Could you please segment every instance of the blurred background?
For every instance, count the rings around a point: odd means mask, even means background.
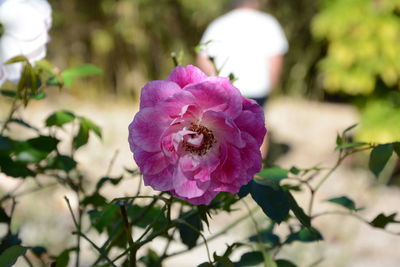
[[[332,166],[335,159],[334,150],[336,133],[355,123],[359,123],[352,138],[357,141],[388,142],[400,140],[400,0],[271,0],[263,2],[263,10],[275,16],[281,24],[289,42],[289,51],[285,56],[284,70],[279,85],[274,91],[266,110],[268,126],[276,144],[271,146],[278,165],[289,168],[294,165],[305,168],[320,163],[324,166]],[[102,176],[115,151],[120,151],[112,172],[117,176],[122,167],[134,165],[127,142],[127,127],[137,109],[140,90],[148,80],[164,79],[174,66],[170,53],[175,51],[182,64],[195,64],[195,48],[208,24],[214,19],[229,10],[230,0],[70,0],[60,1],[50,0],[53,10],[53,21],[47,59],[61,69],[85,63],[91,63],[103,69],[104,75],[76,81],[71,88],[65,89],[60,97],[58,92],[50,92],[47,100],[35,103],[28,108],[25,118],[40,125],[53,110],[65,108],[90,117],[104,129],[104,141],[93,139],[88,147],[79,152],[81,167],[94,179]],[[281,252],[283,256],[298,262],[299,266],[308,266],[324,257],[329,260],[321,261],[318,266],[400,266],[399,239],[360,223],[351,218],[333,216],[316,220],[317,227],[324,235],[326,241],[311,245],[296,244]],[[329,198],[346,194],[354,199],[358,205],[367,207],[363,217],[372,218],[379,212],[398,212],[400,205],[400,164],[393,158],[377,181],[367,169],[368,161],[367,155],[359,155],[348,160],[324,187],[317,199],[318,203]],[[63,218],[50,218],[43,224],[43,213],[21,214],[18,227],[25,226],[22,231],[35,233],[31,239],[54,245],[55,254],[62,243],[68,241],[69,232],[62,233],[65,225],[73,229],[67,213]],[[40,209],[56,210],[65,209],[62,198],[63,194],[58,188],[40,196],[60,200],[48,203]],[[189,266],[195,252],[199,264],[204,257],[204,250],[198,249],[188,255],[169,260],[170,266]],[[134,192],[136,184],[107,192],[109,199]],[[217,249],[237,237],[232,233],[211,248]],[[249,226],[243,225],[237,233],[244,236],[250,232]],[[217,228],[226,222],[223,214],[216,221]],[[2,181],[3,192],[12,187],[10,183]],[[59,226],[49,232],[46,224]],[[326,203],[315,210],[326,210]],[[24,205],[36,198],[26,198]],[[57,243],[48,235],[59,237]],[[23,223],[28,217],[30,221],[27,226]]]

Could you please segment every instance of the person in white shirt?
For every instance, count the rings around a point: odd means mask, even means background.
[[[262,106],[265,105],[267,98],[271,91],[278,81],[282,70],[283,60],[283,55],[288,51],[288,44],[280,25],[274,17],[260,11],[261,4],[259,0],[233,0],[234,9],[222,16],[214,20],[207,28],[200,42],[202,48],[200,53],[197,56],[197,64],[207,75],[216,75],[236,78],[234,84],[241,92],[243,96],[253,99]],[[265,160],[268,150],[268,141],[265,139],[261,149],[262,156]]]
[[[206,30],[200,42],[202,49],[197,58],[197,64],[207,75],[216,75],[228,77],[231,75],[237,79],[234,84],[241,92],[244,96],[255,100],[262,106],[271,90],[277,83],[282,69],[283,61],[283,55],[288,51],[288,44],[280,25],[274,17],[259,10],[261,5],[259,0],[233,0],[234,9],[213,21]],[[214,62],[209,59],[212,58]]]

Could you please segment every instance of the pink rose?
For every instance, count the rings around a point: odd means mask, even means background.
[[[187,201],[193,204],[209,204],[214,197],[220,192],[237,193],[242,186],[248,183],[261,168],[262,162],[260,148],[266,131],[264,123],[264,114],[262,108],[254,101],[242,97],[238,89],[233,86],[227,78],[207,76],[195,66],[177,66],[165,81],[153,81],[148,83],[142,88],[140,100],[140,109],[129,126],[129,144],[135,160],[143,175],[145,185],[150,185],[154,190],[169,191],[176,197]]]

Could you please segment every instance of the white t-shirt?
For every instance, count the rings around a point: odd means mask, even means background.
[[[216,66],[221,71],[219,75],[227,77],[232,73],[238,80],[234,83],[245,97],[266,97],[271,89],[269,74],[270,65],[268,59],[272,56],[281,55],[287,52],[288,44],[284,34],[279,24],[275,18],[265,13],[256,10],[243,8],[236,9],[218,18],[211,23],[206,30],[202,38],[200,43],[205,44],[202,51],[209,56],[214,57]]]

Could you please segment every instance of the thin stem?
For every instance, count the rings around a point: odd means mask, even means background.
[[[257,235],[258,243],[258,247],[261,251],[263,255],[265,267],[276,267],[276,264],[269,253],[262,244],[262,239],[260,234],[260,230],[258,224],[253,215],[249,206],[246,201],[243,198],[241,199],[245,206],[248,212],[248,216],[249,216],[255,228]]]
[[[101,248],[100,248],[84,234],[82,232],[78,231],[72,233],[75,234],[82,236],[80,237],[82,237],[92,245],[113,267],[117,267],[113,263],[107,256]],[[79,229],[78,223],[72,209],[69,199],[65,196],[64,197],[65,201],[66,200],[68,208],[72,217],[74,224],[77,230]]]
[[[26,255],[25,253],[23,256],[23,257],[26,262],[29,266],[30,267],[34,267],[32,263]]]
[[[116,150],[114,153],[112,158],[108,166],[106,174],[107,177],[110,176],[111,171],[117,157],[119,153],[119,150]]]
[[[185,221],[181,219],[177,219],[177,223],[185,225],[190,228],[194,231],[198,233],[202,238],[205,246],[206,248],[208,259],[210,263],[212,262],[208,245],[207,240],[203,234],[203,233],[193,226]]]
[[[145,236],[152,228],[153,226],[159,219],[166,209],[167,207],[167,205],[165,205],[159,214],[152,222],[152,223],[149,224],[141,236],[137,239],[136,243],[141,241]]]
[[[235,227],[239,224],[247,219],[248,219],[249,214],[245,214],[229,225],[222,230],[208,238],[207,241],[210,242],[225,234],[230,230]],[[204,242],[200,242],[193,247],[189,249],[185,249],[169,254],[164,258],[176,256],[187,252],[191,250],[204,244]],[[255,207],[249,212],[253,213],[259,208],[257,207]]]
[[[127,237],[130,250],[130,267],[135,267],[136,265],[136,255],[137,249],[135,244],[132,238],[131,226],[128,220],[128,217],[126,209],[124,204],[123,204],[121,205],[120,206],[120,211],[122,216],[124,227]]]
[[[0,132],[0,135],[3,135],[4,132],[7,127],[8,124],[11,120],[13,116],[13,115],[15,112],[19,107],[17,105],[17,98],[15,98],[12,103],[11,106],[10,111],[4,123]]]
[[[349,216],[353,217],[366,224],[371,225],[371,223],[366,219],[357,214],[352,212],[338,211],[326,211],[328,212],[324,212],[317,214],[313,215],[312,218],[313,219],[323,216],[328,215],[340,215]],[[384,228],[377,228],[379,229],[390,234],[396,235],[400,235],[400,232],[396,232],[388,230]],[[396,222],[394,223],[400,223],[400,221]]]

